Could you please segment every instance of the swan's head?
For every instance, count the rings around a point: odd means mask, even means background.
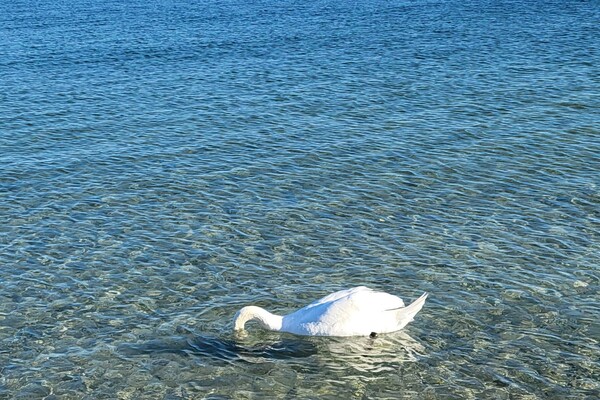
[[[264,309],[256,306],[246,306],[239,310],[234,317],[234,331],[244,331],[246,322],[253,320],[256,320],[263,328],[276,331],[281,329],[282,323],[282,317],[270,313]]]
[[[253,310],[254,306],[246,306],[241,309],[235,314],[234,319],[234,331],[241,331],[245,329],[246,322],[252,319],[254,314]]]

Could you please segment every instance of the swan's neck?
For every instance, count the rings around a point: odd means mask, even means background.
[[[245,323],[252,320],[256,320],[260,324],[266,329],[274,331],[279,331],[282,327],[283,317],[275,315],[260,307],[254,306],[246,306],[236,313],[234,320],[234,330],[244,330]]]

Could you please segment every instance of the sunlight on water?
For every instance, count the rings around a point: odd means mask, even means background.
[[[299,399],[599,399],[600,138],[598,112],[599,12],[596,1],[417,2],[272,2],[152,1],[38,2],[15,0],[0,7],[0,398],[33,399]],[[254,304],[284,315],[330,292],[362,284],[401,296],[408,304],[426,290],[430,295],[423,310],[404,331],[375,338],[307,338],[262,331],[254,324],[243,338],[232,333],[232,317],[243,305]]]

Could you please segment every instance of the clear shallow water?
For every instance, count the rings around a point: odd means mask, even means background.
[[[0,4],[0,398],[466,398],[583,399],[600,397],[599,267],[600,263],[599,6],[598,1],[412,2],[224,2],[114,1],[37,3],[26,0]],[[333,290],[363,284],[395,293],[409,301],[426,291],[432,293],[424,309],[404,332],[374,339],[301,338],[251,329],[247,338],[233,336],[231,318],[238,308],[250,302],[284,314]]]

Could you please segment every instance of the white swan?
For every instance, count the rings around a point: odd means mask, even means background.
[[[387,333],[399,330],[406,326],[421,309],[424,304],[428,294],[425,293],[407,307],[399,297],[386,293],[372,290],[366,287],[362,286],[336,292],[322,298],[286,316],[275,315],[262,308],[255,306],[246,306],[236,313],[234,320],[234,330],[239,331],[244,330],[246,321],[255,320],[267,330],[287,332],[299,335],[322,336],[374,336],[379,333]]]

